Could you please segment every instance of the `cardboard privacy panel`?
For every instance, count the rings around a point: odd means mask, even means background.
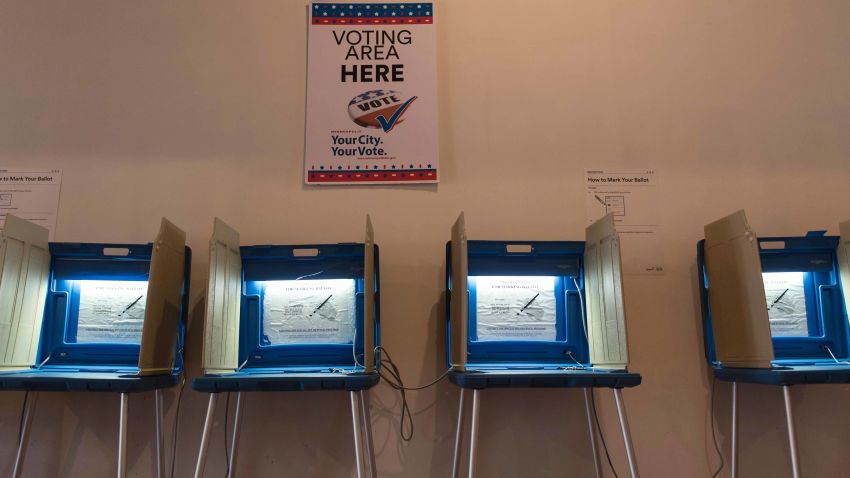
[[[206,373],[222,373],[235,371],[239,367],[238,360],[240,312],[242,278],[239,233],[216,217],[214,224],[214,231],[210,241],[210,260],[207,292],[203,349],[203,367]]]
[[[186,233],[163,217],[160,231],[153,246],[145,308],[145,316],[138,365],[140,375],[152,375],[172,372],[174,364],[181,306],[181,295],[184,279]]]
[[[465,370],[467,362],[468,322],[468,252],[464,213],[462,212],[452,228],[451,251],[452,262],[451,307],[451,364],[454,370],[461,371]]]
[[[850,221],[846,221],[840,224],[840,241],[837,249],[837,253],[839,265],[840,277],[843,290],[845,308],[849,318],[850,316]]]
[[[757,237],[748,224],[745,214],[743,210],[705,226],[705,265],[715,344],[716,358],[724,367],[770,368],[774,355]]]
[[[619,237],[615,229],[613,214],[609,214],[594,223],[586,229],[586,241],[584,257],[585,267],[585,282],[587,302],[587,328],[591,366],[603,368],[626,369],[628,364],[628,350],[623,297],[622,272]]]
[[[35,364],[47,291],[50,262],[48,243],[49,233],[47,229],[12,215],[7,215],[0,246],[0,369],[16,369],[29,368]]]
[[[375,325],[375,270],[374,263],[375,259],[374,232],[370,216],[367,214],[366,225],[364,260],[364,307],[363,336],[364,368],[365,373],[372,373],[374,369]]]

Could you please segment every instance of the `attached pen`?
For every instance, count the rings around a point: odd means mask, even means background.
[[[130,309],[138,303],[144,296],[145,295],[141,295],[123,310],[119,315],[119,316],[124,314]]]
[[[521,308],[519,312],[516,313],[516,315],[520,315],[520,313],[521,313],[540,295],[539,291],[532,299]]]
[[[316,308],[310,315],[309,317],[311,317],[317,312],[325,305],[326,305],[331,298],[333,294],[331,294],[318,306]]]
[[[773,306],[777,304],[785,295],[790,289],[786,288],[771,304],[768,308],[768,310],[771,310]]]

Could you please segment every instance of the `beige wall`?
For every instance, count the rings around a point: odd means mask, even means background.
[[[302,185],[305,49],[304,1],[94,1],[0,0],[0,165],[62,167],[64,180],[57,233],[58,241],[150,241],[163,214],[186,229],[195,253],[191,302],[198,305],[204,290],[207,261],[206,243],[216,214],[240,229],[244,244],[360,240],[365,213],[372,213],[382,257],[383,338],[411,384],[426,382],[442,371],[444,246],[453,217],[466,210],[471,239],[582,239],[584,221],[583,171],[587,167],[652,167],[660,172],[667,273],[662,277],[628,276],[626,286],[633,368],[644,374],[644,385],[624,392],[643,477],[705,477],[717,463],[707,430],[709,389],[695,299],[695,245],[706,222],[743,206],[761,235],[792,235],[835,226],[850,215],[846,197],[850,163],[850,1],[687,1],[443,0],[438,11],[442,183],[437,187],[306,188]],[[581,395],[578,391],[494,390],[483,393],[479,477],[589,476],[592,470]],[[239,467],[242,476],[350,477],[353,472],[348,402],[345,393],[274,394],[248,396]],[[112,395],[42,394],[38,407],[25,476],[112,476],[116,449],[118,398]],[[411,396],[417,430],[413,443],[402,446],[397,431],[399,400],[385,384],[376,389],[374,421],[380,470],[387,477],[441,477],[449,474],[458,389],[447,383]],[[847,476],[850,433],[850,386],[795,387],[792,391],[798,421],[802,467],[807,477]],[[790,476],[780,389],[744,385],[741,409],[741,476]],[[131,397],[130,476],[151,475],[152,398],[146,395]],[[190,476],[201,430],[206,397],[187,390],[181,409],[177,476]],[[0,473],[10,472],[22,394],[0,395]],[[609,392],[599,392],[603,424],[620,477],[627,473]],[[216,423],[207,476],[223,476],[221,415]],[[720,443],[728,447],[729,385],[719,384]],[[189,351],[192,374],[197,374],[201,314],[195,313]],[[173,420],[173,393],[168,391],[169,420]]]

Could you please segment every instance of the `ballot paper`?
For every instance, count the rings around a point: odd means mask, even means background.
[[[144,319],[146,294],[148,281],[141,281],[78,280],[80,288],[80,302],[75,343],[140,343]]]
[[[352,343],[354,339],[355,315],[355,279],[328,279],[326,280],[299,280],[269,281],[265,282],[263,305],[263,332],[267,345],[335,343]]]
[[[771,331],[772,336],[809,336],[808,321],[804,289],[805,272],[782,272],[780,273],[763,273],[763,279]]]
[[[556,337],[556,313],[555,276],[477,276],[469,278],[476,286],[476,325],[477,337],[479,341],[509,340],[532,341],[554,341]]]

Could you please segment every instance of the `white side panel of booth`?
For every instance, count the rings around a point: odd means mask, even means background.
[[[615,229],[613,215],[608,215],[594,223],[586,229],[585,270],[585,283],[587,302],[587,327],[591,366],[603,368],[626,369],[628,364],[628,349],[623,296],[623,286],[619,236]]]
[[[205,326],[203,348],[203,367],[206,373],[225,373],[235,371],[238,367],[239,324],[242,275],[239,233],[216,217],[214,225],[214,231],[210,241],[210,260],[206,304]]]
[[[35,364],[42,323],[47,290],[50,259],[48,244],[49,233],[47,229],[12,215],[7,215],[0,248],[0,307],[0,369],[12,369],[27,368]]]

